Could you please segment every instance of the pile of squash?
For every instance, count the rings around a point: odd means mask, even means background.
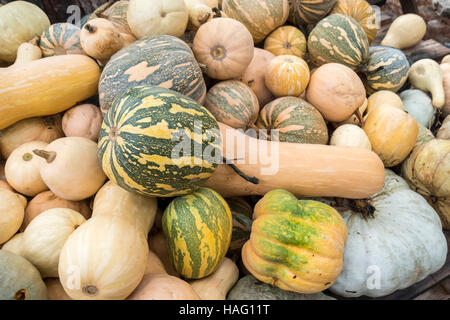
[[[427,58],[411,63],[401,49],[412,47],[423,39],[427,27],[421,16],[409,14],[396,18],[379,46],[372,45],[379,27],[374,9],[364,0],[134,0],[109,2],[85,17],[79,26],[68,23],[51,23],[43,11],[29,2],[15,1],[0,7],[0,133],[0,299],[117,300],[333,299],[337,297],[380,297],[408,287],[439,270],[446,261],[447,243],[442,229],[450,229],[450,56],[445,57],[440,64]]]

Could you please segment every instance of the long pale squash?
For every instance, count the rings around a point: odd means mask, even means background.
[[[25,118],[55,114],[61,112],[94,95],[97,91],[100,74],[100,69],[94,60],[84,55],[74,55],[55,56],[36,60],[8,71],[0,70],[0,129],[3,129]]]
[[[215,190],[224,197],[254,195],[263,195],[273,189],[284,189],[298,196],[313,196],[338,197],[356,199],[367,198],[382,189],[385,180],[384,166],[380,158],[373,152],[367,149],[323,145],[260,141],[232,128],[220,123],[220,128],[223,141],[223,156],[228,160],[239,159],[233,162],[237,168],[250,177],[255,177],[259,179],[259,184],[254,184],[245,180],[234,171],[231,167],[224,164],[219,165],[215,172],[208,180],[205,186]],[[242,142],[232,144],[233,140]]]

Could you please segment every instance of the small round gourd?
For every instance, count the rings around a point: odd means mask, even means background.
[[[403,102],[399,95],[391,91],[387,90],[380,90],[370,95],[368,99],[367,113],[369,113],[377,107],[386,105],[388,106],[395,107],[401,110],[404,110]]]
[[[308,85],[310,78],[310,73],[308,65],[302,58],[291,55],[280,55],[270,61],[266,68],[265,81],[266,86],[272,93],[275,97],[292,96],[300,96],[305,90]]]
[[[371,150],[371,144],[369,139],[363,129],[356,125],[352,124],[345,124],[338,127],[333,133],[330,141],[330,145],[351,147],[364,148]]]
[[[264,49],[272,53],[277,56],[280,55],[294,55],[304,59],[306,55],[306,39],[304,35],[298,28],[291,26],[282,26],[273,31],[266,39],[264,43]]]
[[[41,36],[39,45],[42,51],[43,56],[46,57],[57,55],[76,54],[84,54],[83,48],[81,46],[80,39],[80,35],[81,31],[80,28],[70,23],[57,23],[50,26],[47,30],[43,32]]]
[[[240,128],[244,129],[250,126],[253,126],[257,119],[259,110],[260,108],[258,100],[254,92],[242,82],[235,80],[230,80],[226,81],[220,82],[212,87],[207,94],[204,105],[213,115],[217,121],[221,122],[235,128]]]
[[[24,210],[26,206],[27,202],[26,198],[18,194],[3,188],[0,188],[0,244],[7,242],[18,231],[23,220],[24,214]]]
[[[202,25],[196,33],[193,44],[193,51],[198,62],[206,66],[206,74],[214,79],[225,80],[238,77],[243,73],[250,63],[254,54],[254,43],[250,33],[243,24],[238,21],[228,18],[216,18]]]
[[[0,283],[0,300],[47,300],[47,289],[37,269],[27,260],[21,256],[15,254],[2,249],[0,251],[0,268],[2,276]]]
[[[91,104],[83,104],[74,107],[66,111],[62,119],[62,128],[66,137],[75,136],[87,138],[97,143],[99,137],[101,125],[103,120],[103,117],[99,107]]]
[[[14,150],[8,158],[5,165],[5,173],[7,181],[12,187],[20,193],[27,196],[34,196],[44,191],[49,189],[42,179],[40,173],[40,164],[42,159],[34,154],[32,150],[46,148],[48,143],[40,141],[32,141],[24,144]]]

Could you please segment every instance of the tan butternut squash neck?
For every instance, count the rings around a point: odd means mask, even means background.
[[[33,153],[38,156],[45,159],[48,162],[46,163],[50,163],[54,161],[56,157],[56,152],[52,151],[48,151],[36,149],[32,151],[34,152]]]

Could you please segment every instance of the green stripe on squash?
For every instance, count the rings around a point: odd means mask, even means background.
[[[58,55],[75,54],[85,54],[81,46],[80,37],[81,29],[74,25],[69,23],[57,23],[50,26],[41,36],[39,45],[42,51],[43,56],[46,57]]]
[[[318,22],[330,12],[334,6],[337,0],[292,0],[293,4],[293,10],[294,20],[297,25],[308,24],[313,24]]]

